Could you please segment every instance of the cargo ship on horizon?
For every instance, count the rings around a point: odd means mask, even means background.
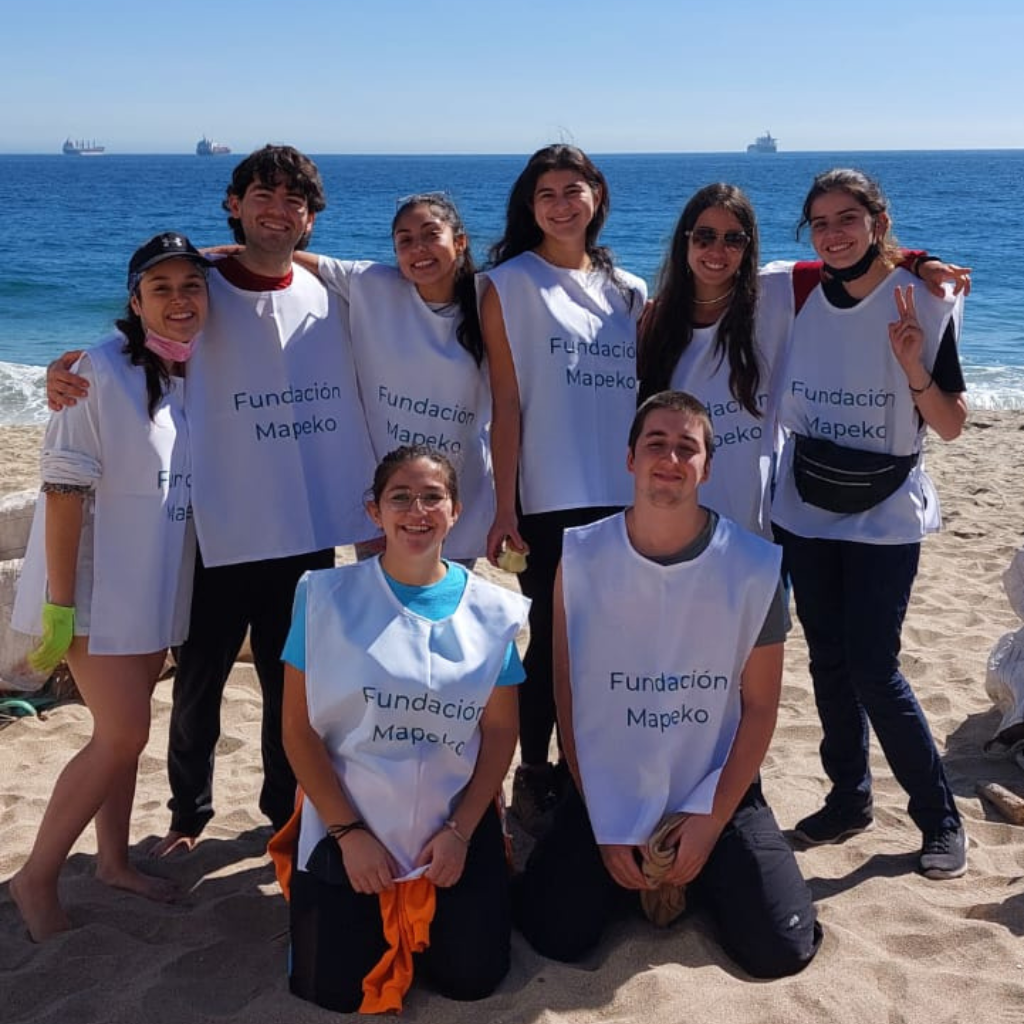
[[[63,144],[62,149],[63,155],[72,156],[98,156],[105,153],[105,147],[101,145],[97,145],[95,141],[72,140],[69,136]]]
[[[230,147],[213,141],[209,139],[204,135],[201,140],[197,143],[195,152],[197,156],[205,156],[226,155],[231,153]]]
[[[765,134],[756,138],[754,142],[748,145],[746,149],[747,153],[777,153],[777,147],[778,139],[774,138],[769,131],[766,130]]]

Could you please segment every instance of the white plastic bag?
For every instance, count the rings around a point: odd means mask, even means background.
[[[0,497],[0,562],[24,557],[33,519],[35,506],[39,492],[34,490],[6,494]]]
[[[985,684],[987,694],[1002,715],[994,736],[983,747],[986,756],[994,758],[1013,758],[1024,767],[1024,626],[1015,632],[1005,634],[997,641],[988,657]],[[1020,619],[1024,619],[1024,547],[1014,556],[1001,579],[1010,604]]]
[[[1003,635],[994,646],[988,659],[985,683],[986,692],[1003,716],[996,731],[997,735],[1011,726],[1024,722],[1024,627],[1014,632]]]
[[[1003,585],[1011,606],[1019,618],[1024,619],[1024,547],[1014,555],[1002,578]]]
[[[23,692],[31,692],[41,689],[47,682],[48,676],[37,673],[28,666],[26,658],[38,641],[33,637],[14,631],[10,624],[16,588],[23,560],[19,558],[0,562],[0,690]]]

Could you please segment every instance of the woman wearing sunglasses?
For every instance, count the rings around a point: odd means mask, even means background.
[[[547,754],[555,722],[552,676],[552,592],[565,527],[582,525],[618,511],[632,499],[631,481],[622,457],[622,445],[636,408],[636,325],[647,291],[643,281],[614,267],[610,252],[597,241],[610,207],[608,185],[602,173],[582,151],[569,145],[550,145],[533,154],[510,191],[504,235],[492,250],[492,267],[479,277],[482,322],[493,395],[492,449],[494,458],[497,512],[488,537],[488,556],[495,564],[504,546],[530,555],[520,579],[523,592],[533,600],[530,618],[531,639],[525,662],[528,680],[519,688],[521,764],[515,774],[511,809],[527,831],[537,834],[545,828],[568,775],[563,765],[551,766]]]
[[[928,428],[947,441],[957,438],[966,419],[965,386],[956,348],[963,302],[951,292],[940,298],[915,286],[915,279],[899,266],[887,201],[877,183],[858,170],[835,169],[816,178],[804,202],[800,227],[808,226],[815,251],[826,264],[828,278],[810,294],[796,318],[780,390],[779,420],[786,431],[772,513],[810,652],[810,668],[823,735],[819,753],[831,786],[822,808],[797,823],[795,836],[810,844],[834,843],[873,827],[868,722],[873,729],[897,781],[909,795],[909,814],[923,836],[916,867],[929,879],[960,877],[967,869],[966,835],[927,720],[899,666],[902,626],[925,535],[941,527],[937,494],[923,467],[922,448]]]
[[[770,537],[769,502],[772,463],[776,445],[773,399],[776,381],[792,327],[797,295],[811,290],[818,282],[823,264],[779,262],[758,270],[759,248],[758,226],[751,202],[738,187],[716,182],[697,191],[683,209],[659,275],[657,293],[641,321],[638,361],[641,399],[669,388],[694,393],[706,403],[715,428],[715,473],[702,489],[703,502],[752,531]],[[928,278],[929,287],[941,291],[941,280],[952,279],[958,288],[967,286],[966,272],[915,252],[899,257]]]
[[[759,240],[754,210],[744,193],[735,186],[719,183],[703,187],[687,203],[676,226],[671,245],[660,272],[658,292],[641,322],[638,363],[641,398],[669,389],[691,392],[707,404],[715,429],[715,472],[702,489],[702,502],[753,531],[768,535],[766,509],[772,448],[771,377],[789,332],[792,286],[789,270],[758,275]]]

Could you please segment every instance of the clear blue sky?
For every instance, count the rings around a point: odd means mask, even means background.
[[[243,153],[268,141],[289,142],[311,153],[520,153],[564,137],[593,152],[735,151],[769,128],[785,150],[1024,148],[1024,5],[1017,0],[842,0],[828,4],[787,0],[576,0],[392,0],[271,3],[266,0],[8,0],[0,11],[0,153],[52,153],[67,136],[96,140],[117,153],[189,152],[203,133]]]

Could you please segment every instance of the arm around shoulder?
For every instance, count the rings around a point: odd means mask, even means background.
[[[47,403],[51,411],[58,412],[67,407],[74,406],[78,400],[85,397],[88,393],[89,383],[85,378],[72,372],[72,368],[83,354],[83,350],[70,350],[55,359],[47,366],[46,383]]]

